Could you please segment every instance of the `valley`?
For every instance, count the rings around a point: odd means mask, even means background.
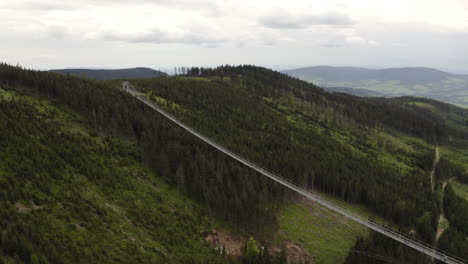
[[[468,107],[468,75],[449,73],[430,68],[419,67],[405,68],[373,69],[350,67],[340,67],[316,66],[282,71],[285,73],[303,80],[315,83],[332,91],[336,91],[336,87],[348,87],[337,91],[340,91],[353,94],[360,96],[383,96],[387,97],[410,96],[414,96],[430,98],[454,104],[466,108]],[[361,90],[368,92],[358,92]]]

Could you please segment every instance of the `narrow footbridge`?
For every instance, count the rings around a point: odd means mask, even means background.
[[[423,242],[417,241],[403,233],[391,229],[367,218],[358,215],[341,206],[314,193],[296,184],[281,176],[269,171],[238,155],[225,148],[199,133],[190,127],[181,122],[173,116],[168,113],[142,95],[131,88],[127,81],[122,84],[122,89],[128,92],[142,102],[201,140],[218,150],[248,167],[286,187],[326,207],[331,210],[355,221],[373,230],[421,252],[430,257],[449,264],[461,264],[468,263],[466,260],[459,258]]]

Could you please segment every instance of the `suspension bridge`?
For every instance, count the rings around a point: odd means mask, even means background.
[[[339,205],[312,192],[281,176],[269,171],[242,157],[236,154],[206,137],[180,121],[170,114],[148,99],[142,94],[134,90],[128,82],[122,82],[122,89],[129,93],[137,99],[196,137],[221,152],[248,167],[295,192],[302,195],[307,198],[318,203],[327,208],[359,223],[370,229],[397,241],[422,253],[432,258],[448,264],[464,264],[468,263],[467,261],[456,256],[450,254],[422,241],[418,241],[403,233],[394,230],[378,223],[369,218],[363,217]]]

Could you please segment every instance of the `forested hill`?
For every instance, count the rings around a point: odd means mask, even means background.
[[[428,242],[432,240],[439,212],[438,197],[428,190],[435,144],[443,145],[445,164],[451,169],[440,171],[438,181],[442,182],[448,177],[455,175],[460,179],[467,179],[467,170],[468,110],[433,100],[410,97],[389,99],[381,98],[363,98],[337,93],[329,93],[314,85],[270,70],[253,66],[222,66],[214,69],[192,68],[183,76],[169,79],[135,80],[132,84],[152,99],[186,122],[210,137],[263,166],[294,180],[343,198],[348,201],[362,203],[402,226],[413,226]]]
[[[140,78],[149,78],[162,76],[166,76],[168,74],[158,71],[149,68],[137,67],[138,68],[122,69],[114,69],[110,70],[106,69],[54,69],[49,71],[64,74],[68,74],[81,77],[85,77],[90,79],[99,80],[129,79]]]
[[[251,66],[232,67],[228,66],[222,66],[215,69],[192,68],[186,76],[212,77],[217,76],[230,78],[234,83],[254,89],[256,94],[263,97],[281,98],[286,95],[291,95],[295,97],[315,104],[330,107],[335,114],[343,115],[366,126],[372,126],[380,124],[430,140],[434,139],[442,142],[448,142],[450,138],[448,134],[464,141],[468,139],[467,125],[468,115],[468,110],[449,104],[434,100],[414,97],[405,97],[389,99],[381,98],[361,98],[345,94],[335,93],[329,93],[312,83],[308,83],[268,69]],[[459,125],[450,125],[455,122]],[[457,144],[462,142],[457,140]]]
[[[447,189],[450,199],[442,201],[443,185],[446,180],[456,177],[462,185],[468,181],[467,166],[468,114],[466,110],[436,101],[409,97],[392,99],[369,99],[338,93],[330,93],[312,84],[267,69],[251,66],[224,66],[213,69],[192,68],[182,76],[129,80],[133,86],[181,120],[222,145],[266,168],[279,174],[305,187],[313,189],[354,205],[359,205],[385,219],[407,234],[432,244],[438,228],[438,220],[443,204],[445,208],[465,208],[465,204]],[[30,71],[6,65],[0,65],[0,83],[5,91],[46,98],[68,107],[83,116],[84,122],[98,134],[113,139],[134,140],[135,144],[131,153],[132,164],[141,164],[178,191],[197,201],[212,221],[227,223],[234,229],[254,235],[264,241],[290,239],[277,215],[289,213],[284,208],[297,202],[297,197],[290,192],[240,165],[197,140],[120,90],[122,80],[100,82],[45,72]],[[426,262],[424,257],[406,248],[377,236],[359,239],[355,247],[359,250],[378,251],[389,257],[416,263]],[[450,228],[440,238],[439,247],[466,258],[468,242],[464,218],[449,214]],[[19,200],[24,205],[31,200],[40,207],[48,203],[34,186],[26,188],[11,183],[16,176],[12,176],[4,184],[9,186],[8,190],[25,190],[25,194],[9,197],[5,214],[14,209],[13,204]],[[94,181],[95,170],[88,171],[84,165],[94,159],[76,155],[76,170]],[[433,169],[434,150],[438,144],[442,157],[434,181],[436,192],[432,191],[430,174]],[[111,158],[126,149],[110,148],[108,159],[101,159],[101,165],[111,161],[125,167],[127,163]],[[136,215],[147,228],[163,224],[161,219],[146,220],[146,215]],[[187,236],[193,239],[210,225],[200,226],[189,226]],[[164,247],[155,246],[157,254],[176,258],[177,254]],[[188,215],[180,214],[176,209],[174,215],[190,222],[195,220]],[[352,254],[348,258],[348,263],[363,263]],[[55,190],[40,186],[42,193],[51,194]],[[111,186],[112,180],[105,176],[102,186]],[[55,118],[46,116],[44,122],[56,124]],[[315,241],[327,241],[319,234],[315,234]],[[11,233],[25,228],[12,225]],[[18,241],[28,240],[28,230]],[[12,162],[3,166],[16,171]],[[0,141],[6,145],[15,142],[9,139]],[[28,180],[33,179],[35,170],[31,169]],[[196,250],[200,244],[195,244],[187,250]],[[178,243],[163,236],[168,241],[162,244]],[[90,157],[105,150],[96,149]],[[15,243],[15,250],[26,243]],[[23,162],[32,169],[35,163]],[[60,173],[55,172],[54,177],[62,179]],[[310,254],[320,254],[311,248]],[[208,253],[199,258],[211,258]],[[87,252],[76,252],[71,255],[79,255]],[[298,238],[297,243],[308,243]],[[13,251],[7,251],[14,258]]]

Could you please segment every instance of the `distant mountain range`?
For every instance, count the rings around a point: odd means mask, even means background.
[[[315,66],[282,71],[282,72],[306,81],[312,82],[329,90],[337,89],[333,87],[346,87],[345,89],[341,88],[341,92],[356,94],[355,89],[362,89],[376,92],[378,97],[380,95],[391,97],[411,95],[431,98],[459,105],[464,107],[468,107],[468,75],[454,74],[430,68],[419,67],[407,68],[373,69],[350,67]],[[361,96],[375,96],[373,95],[361,95],[357,92]]]
[[[167,76],[167,74],[150,68],[138,67],[137,68],[121,69],[59,69],[54,69],[49,71],[64,74],[68,74],[76,76],[85,77],[90,79],[101,80],[129,79],[145,78],[149,78],[163,76]]]

